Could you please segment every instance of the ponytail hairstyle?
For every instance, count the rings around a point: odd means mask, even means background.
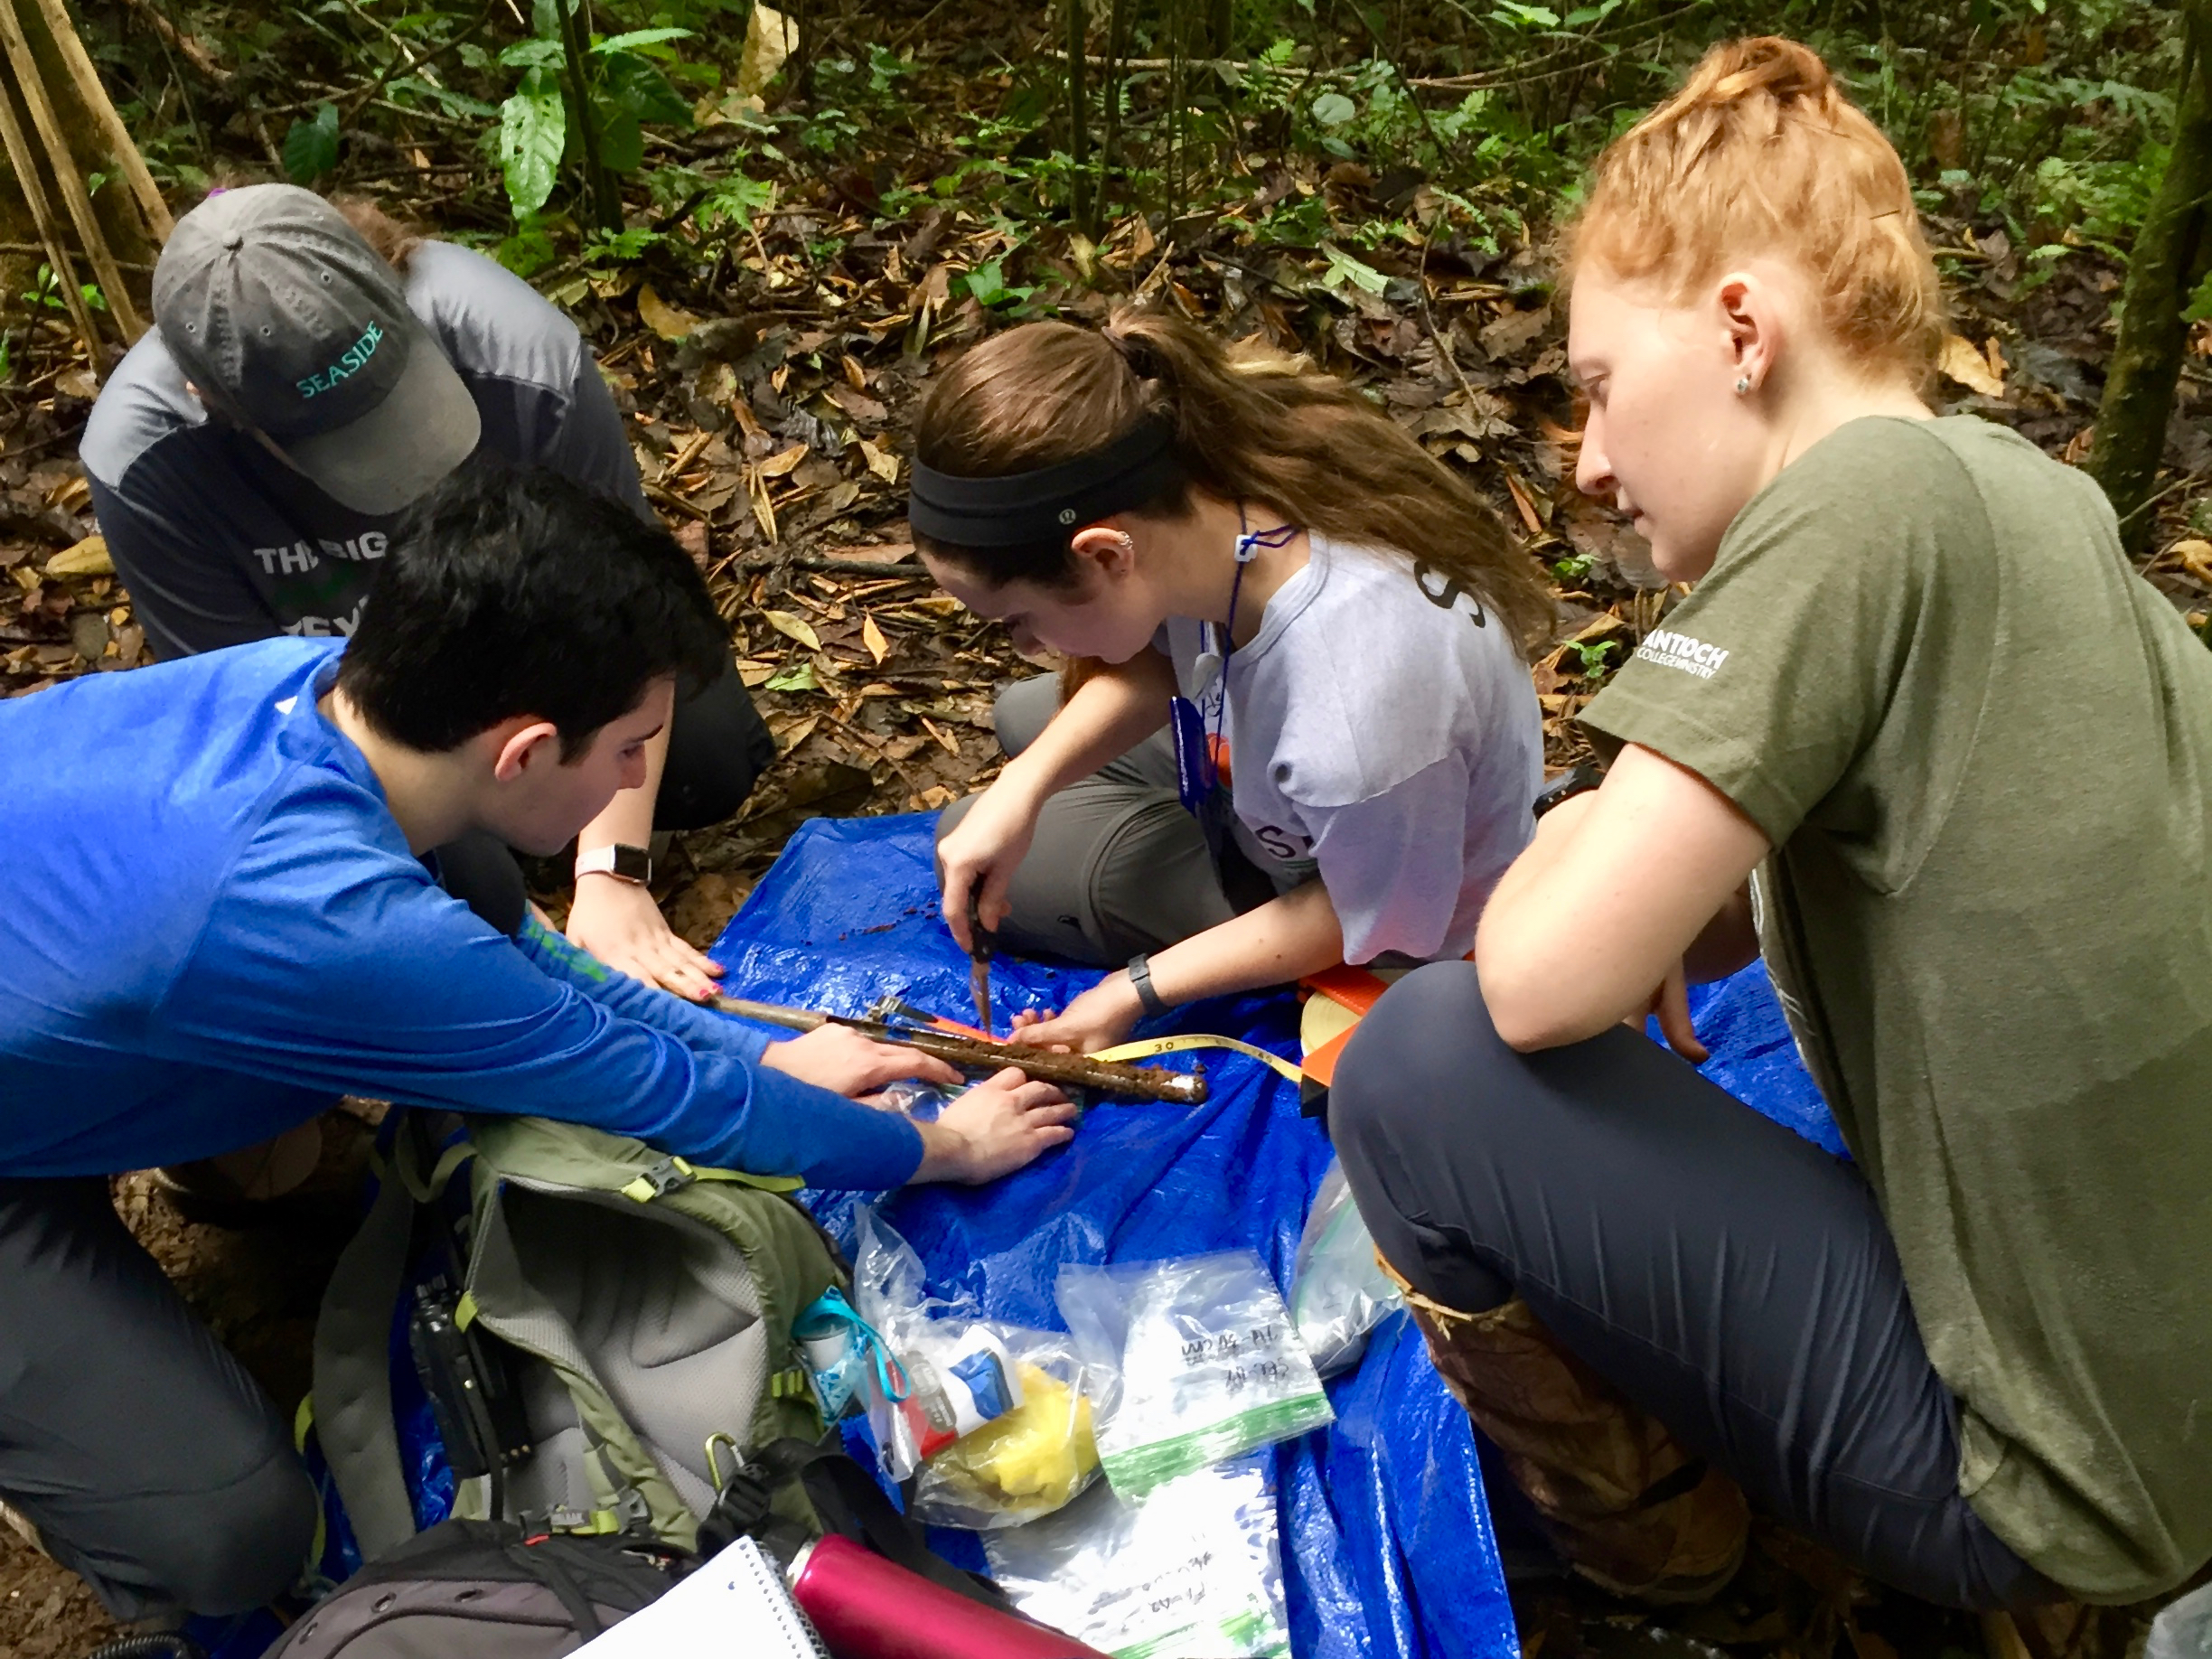
[[[1194,489],[1230,502],[1252,501],[1309,530],[1390,551],[1456,583],[1501,620],[1525,652],[1546,642],[1554,621],[1551,601],[1531,560],[1474,489],[1432,456],[1349,384],[1279,356],[1234,356],[1214,336],[1173,314],[1124,305],[1097,331],[1053,321],[1025,324],[974,346],[937,380],[918,417],[914,458],[923,466],[956,478],[991,478],[1036,471],[1104,451],[1150,420],[1170,424],[1175,463],[1150,498],[1128,511],[1151,518],[1179,518],[1191,511]],[[995,587],[1015,580],[1063,588],[1076,581],[1070,534],[1006,548],[942,546],[918,533],[925,551],[960,565]]]
[[[1844,355],[1869,369],[1903,372],[1919,385],[1931,376],[1944,333],[1943,296],[1904,166],[1888,138],[1844,96],[1822,58],[1803,44],[1776,36],[1726,42],[1709,50],[1677,93],[1607,148],[1598,164],[1593,187],[1570,237],[1569,271],[1595,266],[1623,281],[1654,281],[1680,302],[1746,255],[1774,249],[1795,258],[1814,280],[1823,323]]]
[[[396,270],[405,274],[410,255],[428,238],[418,225],[394,218],[379,203],[365,196],[345,194],[328,197],[330,203],[366,242]]]

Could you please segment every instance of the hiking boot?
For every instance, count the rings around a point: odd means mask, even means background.
[[[1749,1530],[1748,1505],[1731,1478],[1682,1446],[1669,1430],[1555,1340],[1519,1297],[1480,1314],[1450,1309],[1415,1290],[1385,1261],[1381,1264],[1400,1287],[1440,1375],[1474,1422],[1497,1447],[1553,1545],[1579,1575],[1610,1593],[1658,1605],[1707,1600],[1728,1584],[1743,1560]]]

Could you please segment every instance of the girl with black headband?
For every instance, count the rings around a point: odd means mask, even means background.
[[[1528,839],[1541,773],[1542,732],[1523,651],[1546,630],[1550,607],[1534,569],[1479,498],[1353,388],[1284,361],[1239,361],[1202,330],[1164,314],[1125,309],[1101,333],[1052,322],[1019,327],[974,348],[939,379],[918,422],[910,519],[923,558],[940,583],[977,614],[1004,620],[1023,651],[1059,652],[1076,671],[1018,682],[1000,696],[996,720],[1010,762],[990,788],[946,811],[938,839],[946,916],[965,946],[972,912],[1009,947],[1121,968],[1054,1017],[1023,1021],[1026,1038],[1092,1051],[1120,1040],[1141,1017],[1188,1000],[1291,980],[1336,962],[1410,962],[1465,954],[1487,891]]]

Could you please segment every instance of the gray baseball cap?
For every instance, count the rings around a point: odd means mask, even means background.
[[[156,266],[152,285],[155,319],[164,342],[190,381],[225,415],[261,431],[332,498],[362,513],[389,514],[419,498],[473,453],[482,430],[476,404],[434,336],[409,310],[400,277],[334,208],[311,192],[282,183],[221,191],[178,220]]]

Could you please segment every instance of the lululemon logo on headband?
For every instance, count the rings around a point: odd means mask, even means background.
[[[1072,525],[1075,522],[1077,515],[1073,509],[1063,509],[1058,515],[1058,520],[1063,526]]]

